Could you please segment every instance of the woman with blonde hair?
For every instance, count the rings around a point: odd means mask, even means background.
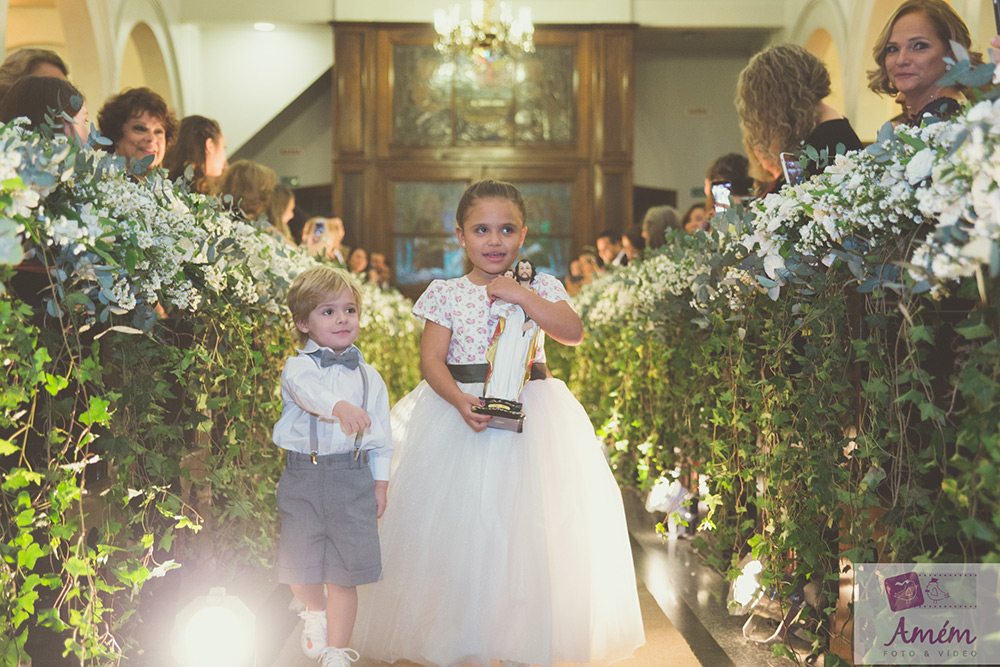
[[[23,48],[16,51],[6,58],[0,66],[0,99],[2,99],[13,85],[22,79],[31,76],[46,77],[64,79],[68,79],[68,69],[65,63],[58,54],[51,50],[32,48]]]
[[[238,160],[230,165],[224,174],[220,183],[219,192],[220,197],[231,196],[233,209],[241,213],[247,220],[252,221],[266,213],[273,192],[277,184],[277,175],[271,168],[250,160]]]
[[[346,248],[341,245],[346,234],[343,222],[339,217],[334,216],[329,218],[319,217],[308,218],[303,227],[301,244],[309,254],[346,268],[347,264]]]
[[[822,61],[802,47],[794,44],[781,44],[769,47],[753,56],[738,78],[736,103],[744,146],[751,161],[750,173],[754,179],[770,184],[764,192],[776,191],[784,182],[782,174],[782,153],[797,153],[805,143],[819,151],[826,149],[830,157],[836,154],[838,143],[847,151],[860,150],[863,146],[847,119],[823,101],[831,92],[831,77]],[[809,175],[820,172],[822,167],[812,165],[806,170]]]
[[[971,66],[975,67],[983,62],[982,54],[971,50],[971,39],[968,27],[951,6],[942,0],[906,0],[896,9],[883,28],[872,50],[877,68],[868,72],[869,88],[878,94],[893,95],[902,104],[907,121],[911,125],[919,125],[927,114],[945,119],[960,111],[965,89],[959,85],[940,86],[939,82],[945,75],[949,66],[944,62],[945,57],[956,59],[949,42],[955,41],[969,52]]]

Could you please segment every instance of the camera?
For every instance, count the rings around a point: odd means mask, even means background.
[[[712,181],[711,188],[712,197],[714,202],[715,212],[719,213],[724,211],[731,207],[732,203],[732,183],[727,181]]]
[[[789,185],[795,185],[802,181],[802,167],[799,161],[793,153],[787,152],[781,152],[780,156],[782,164],[782,169],[786,183]]]
[[[314,227],[313,242],[318,243],[321,239],[325,231],[325,221],[317,221]]]

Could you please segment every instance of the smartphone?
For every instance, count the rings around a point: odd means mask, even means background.
[[[1000,0],[993,0],[993,4],[995,23],[997,31],[997,34],[1000,34]]]
[[[731,195],[732,191],[732,183],[725,181],[713,181],[711,185],[711,191],[714,204],[714,209],[716,213],[723,212],[731,207],[732,199]]]
[[[782,169],[786,183],[790,185],[795,185],[802,180],[802,168],[795,154],[787,152],[781,152],[780,156],[782,163]]]
[[[313,243],[319,243],[319,239],[323,238],[323,233],[326,232],[326,220],[319,220],[313,228]]]

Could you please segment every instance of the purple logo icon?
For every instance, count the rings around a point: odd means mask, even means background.
[[[887,578],[884,583],[890,608],[895,612],[921,606],[925,603],[917,573],[911,572]]]

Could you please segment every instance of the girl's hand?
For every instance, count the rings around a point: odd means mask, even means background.
[[[375,481],[375,496],[376,502],[377,518],[381,518],[387,505],[387,493],[388,481]]]
[[[339,420],[342,431],[347,435],[353,434],[361,430],[371,426],[371,420],[367,413],[361,408],[352,404],[342,400],[335,405],[331,414]]]
[[[455,406],[468,426],[476,432],[480,432],[486,429],[489,421],[492,418],[488,415],[472,412],[473,406],[482,407],[482,402],[479,398],[467,393],[463,393],[460,399],[456,402]]]
[[[521,305],[521,299],[528,291],[512,278],[501,275],[491,280],[486,286],[488,296],[492,298],[496,297],[513,304]]]

